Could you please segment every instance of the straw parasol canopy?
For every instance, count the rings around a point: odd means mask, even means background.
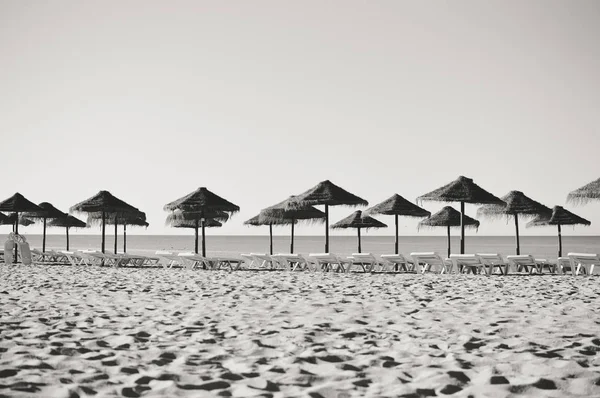
[[[28,218],[38,219],[43,222],[43,233],[42,252],[45,252],[46,244],[46,225],[48,219],[53,220],[51,219],[66,217],[66,214],[56,208],[51,204],[47,202],[43,202],[38,205],[41,210],[37,211],[29,212],[25,212],[22,214]]]
[[[70,212],[91,213],[100,213],[102,222],[102,253],[105,253],[105,233],[106,219],[107,215],[113,214],[133,212],[138,212],[139,210],[118,198],[117,198],[107,191],[103,190],[90,198],[75,205],[70,208]],[[117,243],[115,237],[115,254],[117,251]]]
[[[258,226],[262,226],[269,225],[269,238],[270,246],[269,253],[273,255],[273,238],[272,229],[273,225],[287,225],[296,223],[297,221],[289,219],[282,219],[276,220],[278,219],[269,220],[261,219],[260,214],[259,214],[244,222],[243,225]]]
[[[171,224],[172,227],[177,228],[195,228],[195,221],[177,220]],[[210,228],[217,227],[221,227],[223,224],[215,219],[209,218],[205,220],[205,227]]]
[[[516,235],[516,254],[520,256],[520,250],[519,227],[518,221],[519,215],[526,217],[534,217],[538,215],[550,215],[551,209],[540,203],[526,196],[520,191],[510,191],[508,194],[502,197],[503,204],[490,204],[480,207],[477,212],[477,217],[499,218],[512,216],[514,218]]]
[[[353,228],[357,229],[358,245],[358,253],[361,253],[361,229],[367,230],[373,228],[383,228],[387,227],[387,225],[365,214],[359,210],[354,212],[347,217],[330,226],[335,229],[349,228]]]
[[[127,225],[133,226],[148,227],[149,225],[146,219],[146,214],[136,209],[135,211],[121,212],[112,213],[105,217],[105,224],[114,225],[115,229],[115,252],[116,254],[117,242],[117,229],[118,225],[123,225],[123,252],[126,253],[127,247]],[[100,225],[102,222],[102,213],[88,213],[87,225]]]
[[[464,230],[465,224],[464,219],[465,215],[464,206],[465,203],[478,204],[501,204],[505,203],[501,199],[486,191],[474,183],[472,179],[460,175],[459,178],[433,191],[419,197],[417,200],[424,201],[456,202],[460,202],[461,208],[460,214],[462,222],[461,227],[461,234],[460,253],[464,255]]]
[[[295,208],[290,208],[290,202],[297,198],[293,195],[285,200],[262,210],[259,214],[259,220],[267,224],[290,221],[291,230],[290,253],[294,253],[294,230],[296,221],[301,220],[314,223],[325,222],[325,213],[312,206],[299,207]]]
[[[209,211],[222,211],[230,215],[239,211],[240,207],[213,193],[204,187],[200,188],[185,196],[165,205],[163,210],[172,212],[178,210],[185,212],[189,212],[193,215],[195,223],[195,253],[198,253],[198,226],[202,226],[202,256],[206,256],[205,233],[205,222],[207,218],[212,218],[207,215]]]
[[[69,251],[69,228],[84,228],[88,225],[84,222],[71,215],[66,215],[61,218],[54,218],[48,222],[48,226],[53,227],[64,227],[66,231],[66,250]]]
[[[546,214],[538,216],[527,224],[527,227],[556,225],[558,232],[558,242],[559,246],[558,257],[562,257],[562,239],[561,226],[566,225],[582,225],[587,226],[591,225],[591,222],[565,209],[561,206],[555,206],[552,210],[551,214]]]
[[[0,225],[4,225],[13,224],[13,220],[8,216],[3,213],[0,213]]]
[[[567,202],[572,203],[576,205],[582,204],[586,204],[591,201],[600,200],[600,178],[596,180],[591,182],[580,188],[569,193],[567,197]]]
[[[299,208],[303,208],[308,206],[321,205],[325,205],[325,252],[329,252],[329,206],[343,205],[350,206],[368,206],[367,201],[353,194],[334,184],[329,179],[321,182],[314,187],[299,195],[290,200],[287,205],[288,209]]]
[[[474,228],[478,228],[480,224],[479,221],[465,215],[461,215],[461,213],[449,206],[445,206],[444,208],[419,223],[419,229],[423,227],[447,227],[448,257],[451,255],[451,248],[450,229],[453,227],[461,227],[461,226]]]
[[[416,205],[397,194],[394,195],[382,202],[366,210],[365,214],[375,215],[379,214],[390,215],[394,215],[395,221],[395,254],[399,254],[398,245],[398,216],[414,217],[421,218],[431,216],[430,212]]]

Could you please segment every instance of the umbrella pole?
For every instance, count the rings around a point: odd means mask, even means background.
[[[465,234],[464,215],[464,211],[465,213],[464,206],[465,205],[464,201],[461,201],[461,216],[460,220],[461,228],[461,233],[460,250],[460,254],[464,254],[465,248]]]
[[[124,235],[123,248],[123,252],[126,253],[126,224],[124,224]]]
[[[270,255],[274,254],[273,253],[273,239],[272,228],[272,224],[269,224],[270,243]]]
[[[105,253],[105,228],[106,218],[106,214],[103,210],[102,215],[102,236],[101,249],[102,253]]]
[[[325,204],[325,234],[326,238],[325,243],[325,253],[329,253],[329,218],[328,220],[329,213],[328,208],[328,204]]]
[[[196,218],[195,223],[195,253],[198,254],[198,221]]]
[[[450,257],[451,253],[451,240],[450,229],[450,225],[448,225],[447,228],[447,237],[448,249],[447,247],[448,258]]]
[[[19,219],[18,212],[16,212],[15,228],[14,229],[15,234],[18,235],[18,229]],[[14,247],[14,262],[16,265],[17,261],[17,256],[18,246],[15,240]]]
[[[562,241],[561,226],[562,225],[558,224],[558,240],[559,246],[558,257],[562,257]]]
[[[117,248],[118,226],[118,224],[116,216],[115,217],[115,225],[114,229],[115,233],[114,248],[114,254],[117,254],[118,249]]]
[[[358,253],[361,253],[361,227],[357,228],[358,242]]]
[[[516,212],[514,215],[516,234],[516,255],[520,255],[520,247],[519,230],[518,219],[518,215]]]
[[[398,216],[399,215],[395,214],[395,254],[399,254],[398,239]]]
[[[201,221],[202,225],[201,224],[202,230],[202,256],[204,257],[206,256],[206,252],[205,235],[205,220],[203,216]]]
[[[290,249],[290,253],[293,254],[294,250],[294,225],[295,221],[296,220],[292,219],[291,230],[291,238]]]
[[[45,250],[46,244],[46,222],[47,220],[44,216],[43,221],[43,237],[42,252],[44,253],[47,251]]]
[[[69,251],[69,228],[67,225],[66,230],[66,251]]]

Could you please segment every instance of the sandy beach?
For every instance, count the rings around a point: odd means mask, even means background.
[[[133,397],[218,396],[249,397],[421,397],[425,396],[528,397],[600,397],[600,280],[596,277],[547,276],[381,275],[268,272],[217,272],[153,269],[120,269],[57,266],[13,267],[1,266],[0,271],[0,397]]]

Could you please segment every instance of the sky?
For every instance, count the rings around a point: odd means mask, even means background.
[[[240,206],[242,210],[220,229],[211,229],[210,234],[268,234],[267,228],[247,227],[242,223],[265,208],[328,179],[375,205],[395,193],[412,200],[463,175],[499,197],[515,189],[549,206],[564,205],[567,193],[600,177],[600,45],[600,2],[591,0],[413,1],[120,1],[58,1],[0,0],[0,132],[3,167],[0,201],[18,191],[34,202],[50,202],[63,211],[103,189],[146,212],[150,228],[135,231],[147,234],[182,234],[166,226],[164,205],[202,186]],[[593,222],[591,227],[565,228],[568,234],[600,235],[600,202],[569,209]],[[513,235],[513,222],[483,220],[478,235]],[[444,230],[417,231],[417,220],[401,219],[400,235],[445,234]],[[350,214],[355,209],[337,206],[329,211],[332,223]],[[522,235],[554,235],[554,228],[521,228]],[[323,234],[323,226],[297,226],[299,235]],[[393,235],[393,217],[379,216],[391,228],[368,233]],[[428,201],[423,206],[434,213],[446,204]],[[41,233],[39,225],[21,230],[26,233]],[[467,205],[467,214],[475,217],[477,206]],[[275,229],[276,234],[288,234],[287,228]],[[355,231],[335,231],[331,234],[351,234]]]

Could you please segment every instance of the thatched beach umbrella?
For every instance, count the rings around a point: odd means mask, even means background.
[[[230,214],[238,212],[241,209],[236,205],[213,193],[204,187],[202,187],[183,197],[164,206],[164,211],[172,211],[179,210],[193,214],[196,227],[201,226],[202,230],[202,256],[206,256],[205,233],[205,224],[206,218],[212,218],[206,215],[211,211],[221,211]],[[195,243],[195,252],[198,253],[198,235],[196,228]]]
[[[373,228],[383,228],[387,227],[387,225],[369,216],[364,214],[359,210],[353,213],[349,216],[330,226],[335,229],[349,228],[353,228],[357,229],[358,245],[358,253],[361,253],[361,229],[367,230]]]
[[[28,212],[24,212],[23,215],[28,218],[33,219],[37,219],[42,220],[43,224],[43,233],[42,252],[45,252],[46,244],[46,230],[47,220],[66,217],[66,214],[56,208],[51,204],[47,202],[43,202],[38,205],[41,209],[40,211]]]
[[[168,215],[166,219],[165,225],[173,227],[181,228],[181,225],[189,225],[189,229],[194,229],[195,233],[195,251],[198,252],[198,229],[201,228],[201,221],[203,217],[206,223],[211,219],[221,222],[226,222],[229,218],[229,214],[219,210],[209,210],[202,212],[175,210]],[[205,239],[203,234],[202,244],[204,249],[205,243]]]
[[[275,219],[268,221],[264,221],[260,219],[260,214],[259,214],[244,222],[244,225],[257,226],[264,226],[269,225],[269,234],[270,240],[269,238],[270,246],[269,252],[272,256],[273,252],[273,238],[272,229],[273,225],[286,225],[291,224],[297,222],[287,219],[278,219],[280,220]]]
[[[448,248],[447,252],[448,258],[451,253],[451,244],[450,231],[451,227],[468,227],[479,228],[480,222],[466,215],[460,215],[462,214],[450,206],[446,206],[438,212],[432,215],[419,223],[419,228],[424,227],[446,227],[447,229]]]
[[[367,206],[369,202],[347,191],[327,180],[325,180],[316,185],[316,186],[297,196],[287,204],[287,209],[304,208],[308,206],[321,205],[325,205],[325,252],[329,253],[329,206],[343,205],[352,206]]]
[[[171,225],[172,227],[177,228],[196,228],[195,223],[194,221],[182,220],[175,220]],[[205,221],[205,227],[208,228],[222,227],[223,224],[221,222],[211,218],[207,218]]]
[[[84,228],[88,225],[84,222],[71,215],[65,215],[65,217],[52,219],[52,220],[48,222],[48,226],[53,227],[64,227],[66,231],[66,250],[69,251],[69,228]]]
[[[24,196],[17,192],[12,196],[4,201],[0,202],[0,211],[10,212],[14,213],[14,232],[18,235],[19,217],[19,213],[28,212],[41,211],[40,207],[25,198]],[[17,247],[15,242],[14,258],[14,262],[17,263]]]
[[[90,198],[71,207],[69,212],[94,213],[101,213],[102,236],[101,249],[103,254],[105,251],[105,238],[106,218],[112,214],[119,213],[138,212],[138,209],[119,199],[114,196],[109,192],[104,190],[97,192],[99,193]],[[116,242],[115,244],[115,253],[116,251]]]
[[[399,254],[398,245],[398,216],[414,217],[421,218],[431,216],[430,212],[416,205],[397,194],[394,194],[393,196],[382,202],[372,207],[365,211],[365,214],[375,215],[379,214],[390,215],[394,215],[395,221],[395,254]]]
[[[527,227],[536,226],[541,226],[556,225],[558,230],[558,242],[559,246],[558,257],[562,257],[562,241],[561,226],[566,225],[582,225],[587,226],[591,225],[591,222],[565,209],[561,206],[555,206],[552,210],[551,215],[540,215],[526,225]]]
[[[112,213],[105,217],[105,222],[109,225],[114,225],[115,237],[114,252],[117,253],[117,243],[118,233],[117,231],[118,225],[123,225],[123,252],[126,253],[126,247],[127,237],[126,232],[127,225],[134,226],[148,227],[149,225],[146,220],[146,216],[144,212],[137,210],[135,211]],[[102,213],[89,213],[87,221],[88,225],[100,224],[102,219]]]
[[[266,224],[284,222],[288,221],[291,226],[291,230],[290,253],[294,253],[294,230],[296,222],[300,220],[306,221],[310,221],[314,223],[319,222],[324,222],[325,213],[312,206],[301,207],[297,208],[289,208],[289,203],[295,199],[295,196],[290,196],[289,198],[273,206],[261,210],[258,217],[260,221]]]
[[[458,179],[429,193],[420,196],[417,200],[422,200],[448,202],[460,202],[461,228],[460,254],[464,254],[465,246],[465,236],[464,232],[465,226],[465,212],[464,207],[465,203],[476,204],[501,204],[505,203],[501,199],[486,191],[474,183],[472,179],[460,175]]]
[[[591,182],[580,188],[569,193],[567,197],[567,202],[572,203],[576,205],[581,204],[585,204],[591,201],[600,200],[600,178],[596,180]]]
[[[480,207],[477,212],[478,217],[484,216],[489,218],[508,217],[513,216],[515,225],[516,237],[516,254],[520,255],[519,225],[518,222],[519,215],[526,217],[534,217],[540,215],[550,215],[551,209],[540,203],[526,196],[520,191],[510,191],[508,194],[501,198],[504,204],[490,204]]]

